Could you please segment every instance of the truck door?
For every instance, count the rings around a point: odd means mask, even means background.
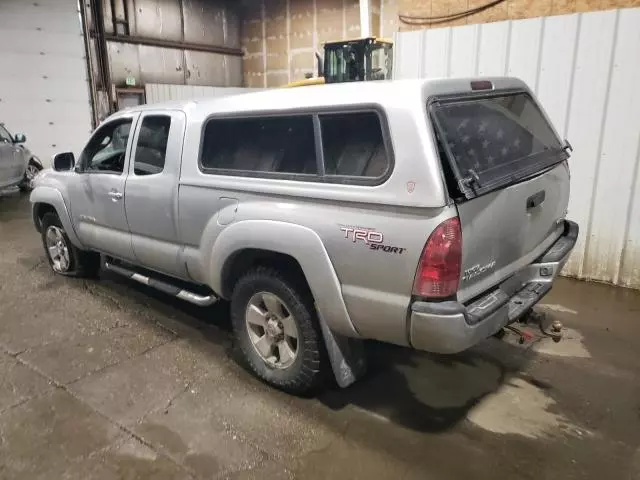
[[[176,277],[187,278],[186,266],[178,258],[181,247],[177,226],[177,216],[178,180],[180,172],[183,139],[186,120],[183,111],[145,111],[141,115],[135,135],[133,148],[125,190],[126,195],[125,206],[127,219],[130,226],[133,248],[137,261],[141,265]]]
[[[132,143],[132,132],[139,114],[135,114],[119,117],[100,127],[90,140],[79,159],[78,172],[83,178],[70,193],[70,201],[74,223],[82,241],[88,247],[124,260],[135,260],[131,243],[131,236],[125,213],[125,182],[127,174]]]

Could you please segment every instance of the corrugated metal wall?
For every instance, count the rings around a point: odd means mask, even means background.
[[[154,84],[146,84],[145,87],[146,100],[148,104],[176,100],[188,100],[207,97],[220,97],[263,90],[258,88],[219,87],[181,85]]]
[[[221,0],[126,0],[125,4],[129,12],[129,35],[139,37],[197,44],[240,48],[240,17],[232,2]],[[117,85],[123,85],[127,76],[134,76],[141,85],[148,82],[199,85],[242,86],[242,57],[217,53],[121,43],[106,41],[111,70],[111,81]],[[108,1],[104,1],[105,33],[110,35],[115,34]],[[123,21],[125,17],[124,7],[116,9],[116,20]],[[123,4],[120,0],[115,5]]]
[[[242,53],[240,41],[240,5],[233,0],[82,0],[83,13],[90,35],[88,48],[92,75],[92,94],[95,106],[95,117],[99,122],[115,110],[118,104],[116,88],[122,88],[129,82],[139,87],[149,83],[159,83],[216,86],[243,86]]]
[[[581,224],[581,234],[576,248],[564,271],[566,275],[640,288],[640,8],[635,8],[436,29],[395,34],[395,78],[507,75],[523,78],[537,94],[560,134],[569,139],[575,149],[570,161],[572,172],[569,217]]]
[[[91,131],[91,110],[82,30],[76,0],[39,0],[35,3],[22,0],[0,0],[0,122],[5,122],[12,133],[24,132],[27,137],[27,147],[47,165],[52,154],[62,151],[73,151],[78,154]]]

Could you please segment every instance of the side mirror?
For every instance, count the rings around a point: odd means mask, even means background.
[[[14,136],[14,140],[13,140],[15,144],[19,144],[27,142],[26,141],[26,137],[24,134],[20,133]]]
[[[66,152],[54,155],[52,159],[52,166],[55,171],[69,171],[73,169],[75,162],[75,158],[73,152]]]

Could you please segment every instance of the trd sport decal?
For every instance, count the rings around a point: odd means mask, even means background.
[[[398,247],[388,245],[378,244],[370,244],[370,249],[375,250],[383,251],[387,253],[394,253],[401,254],[407,249]]]
[[[352,226],[340,225],[340,230],[344,232],[344,238],[350,240],[354,243],[361,243],[369,247],[368,249],[382,251],[386,253],[401,254],[407,249],[403,248],[384,244],[384,237],[382,233],[370,228],[356,227]]]

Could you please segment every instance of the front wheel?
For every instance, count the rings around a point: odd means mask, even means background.
[[[41,231],[43,244],[48,261],[53,271],[61,275],[77,277],[91,277],[96,276],[100,268],[100,256],[96,253],[83,251],[74,246],[70,241],[57,214],[50,212],[44,215],[41,222]]]
[[[39,172],[42,170],[42,167],[32,160],[30,160],[28,164],[21,184],[20,185],[20,190],[26,192],[30,192],[34,187],[34,181]]]
[[[260,378],[271,385],[293,394],[306,394],[316,389],[322,384],[328,365],[322,342],[322,334],[315,316],[316,314],[310,294],[273,269],[261,267],[249,272],[239,279],[233,291],[231,302],[231,314],[234,333],[241,351],[251,370]]]

